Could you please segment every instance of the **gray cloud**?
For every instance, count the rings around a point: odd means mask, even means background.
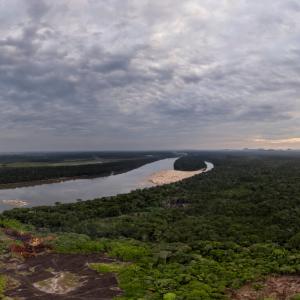
[[[26,1],[27,9],[28,13],[31,18],[35,21],[39,20],[48,12],[49,8],[49,6],[42,0],[28,0]]]
[[[198,1],[194,0],[138,1],[109,0],[103,1],[81,0],[27,0],[3,0],[0,13],[0,151],[15,150],[54,149],[65,150],[69,149],[156,148],[223,148],[253,146],[270,138],[282,141],[300,136],[298,129],[300,125],[300,10],[297,1],[266,0],[262,1]]]

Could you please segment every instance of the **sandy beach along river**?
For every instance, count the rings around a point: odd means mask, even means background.
[[[204,173],[209,171],[214,167],[212,163],[206,162],[205,161],[206,166],[207,167],[196,171],[188,171],[168,170],[162,170],[155,173],[150,176],[149,181],[154,184],[156,185],[160,185],[172,183],[194,176],[199,174]]]

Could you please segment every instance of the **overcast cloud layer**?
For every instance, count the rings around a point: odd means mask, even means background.
[[[148,0],[0,0],[0,151],[43,150],[136,149],[205,148],[275,147],[300,148],[300,5],[298,0]]]

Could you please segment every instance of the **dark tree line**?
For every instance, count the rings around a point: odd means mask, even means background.
[[[148,157],[133,159],[122,160],[113,162],[97,163],[78,165],[53,166],[23,167],[8,167],[0,168],[0,185],[39,181],[66,178],[73,178],[96,177],[107,176],[113,173],[116,174],[122,173],[139,167],[145,164],[150,163],[159,159],[166,158],[163,156],[156,156],[152,157]]]

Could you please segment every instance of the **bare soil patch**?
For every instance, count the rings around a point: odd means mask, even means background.
[[[282,300],[288,300],[297,294],[300,294],[300,276],[291,276],[285,275],[283,276],[273,276],[268,278],[264,281],[257,282],[245,285],[240,289],[236,291],[231,291],[230,298],[234,300],[259,300],[263,299]]]

